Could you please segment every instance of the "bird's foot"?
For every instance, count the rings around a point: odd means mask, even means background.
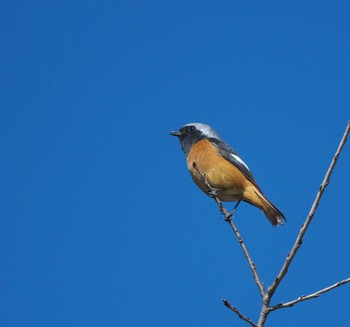
[[[212,198],[217,196],[219,192],[219,189],[217,189],[211,188],[210,190],[209,188],[208,195],[208,196]]]
[[[239,205],[241,201],[240,199],[235,205],[232,211],[231,211],[229,216],[231,217],[229,218],[233,217],[233,215]]]

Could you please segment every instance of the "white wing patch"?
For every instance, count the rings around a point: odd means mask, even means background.
[[[249,168],[245,163],[239,156],[232,153],[230,154],[234,159],[234,160],[238,161],[238,162],[248,169],[249,172],[250,170]]]

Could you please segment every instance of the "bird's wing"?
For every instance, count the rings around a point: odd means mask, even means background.
[[[240,170],[249,181],[253,184],[260,190],[260,189],[255,180],[255,179],[247,165],[244,162],[238,155],[235,150],[230,147],[227,143],[221,140],[213,139],[209,140],[216,146],[220,155]]]

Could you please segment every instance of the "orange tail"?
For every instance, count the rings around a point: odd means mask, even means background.
[[[249,188],[254,192],[249,192],[244,199],[244,200],[257,207],[261,209],[270,222],[273,226],[282,225],[283,225],[283,219],[286,220],[286,219],[282,212],[267,199],[259,190],[254,187],[255,188]]]

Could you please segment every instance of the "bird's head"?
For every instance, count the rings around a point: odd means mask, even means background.
[[[179,138],[182,149],[186,156],[189,152],[193,144],[201,140],[205,139],[209,139],[222,140],[219,136],[211,126],[205,124],[199,123],[190,123],[183,126],[177,131],[172,131],[168,134],[175,136]]]

